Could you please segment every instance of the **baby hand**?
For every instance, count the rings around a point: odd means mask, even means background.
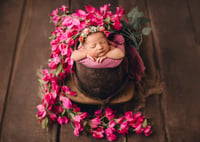
[[[103,60],[107,58],[107,56],[103,56],[96,58],[96,61],[99,63],[101,63]]]
[[[95,61],[95,60],[96,59],[91,56],[87,54],[87,58],[92,59],[90,60]]]

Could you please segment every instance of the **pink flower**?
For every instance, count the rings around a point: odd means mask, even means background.
[[[68,7],[67,7],[64,5],[62,5],[61,8],[58,9],[61,10],[63,12],[67,13],[68,11]]]
[[[96,130],[93,130],[93,137],[97,138],[95,139],[100,139],[104,137],[103,132],[104,134],[104,132],[103,128],[98,127]]]
[[[53,81],[55,80],[52,80],[52,86],[51,86],[53,91],[57,93],[58,95],[60,88],[61,87],[57,84],[58,83]]]
[[[143,123],[143,122],[145,118],[145,116],[142,116],[137,119],[137,123]]]
[[[46,106],[48,110],[51,110],[52,106],[52,100],[51,102],[52,97],[50,93],[46,93],[43,98],[42,101],[45,108]]]
[[[72,91],[71,92],[68,86],[63,86],[60,88],[64,91],[63,92],[73,96],[76,96],[76,92]]]
[[[66,74],[62,72],[60,72],[59,76],[62,82],[64,80],[66,76]]]
[[[49,114],[50,120],[55,121],[57,119],[57,115],[53,113],[50,112]]]
[[[56,45],[52,45],[51,51],[52,50],[54,52],[58,52],[57,49],[58,51],[58,46]]]
[[[124,135],[126,133],[128,133],[129,126],[127,121],[125,121],[120,124],[120,129],[118,131],[119,134],[123,134]]]
[[[38,116],[41,120],[46,116],[46,112],[45,107],[41,104],[36,106],[38,107],[37,108],[39,112],[38,111]]]
[[[58,64],[60,62],[60,58],[57,56],[58,57],[54,57],[53,60],[55,63],[56,64]]]
[[[102,7],[101,5],[100,10],[100,14],[103,15],[108,11],[110,10],[110,4],[106,4]]]
[[[53,109],[56,114],[59,114],[63,112],[64,110],[63,106],[56,106],[58,105],[54,106],[54,108]]]
[[[85,6],[85,8],[88,12],[89,13],[95,13],[97,10],[98,12],[98,10],[90,5],[89,6]]]
[[[62,42],[59,46],[59,50],[61,51],[61,55],[63,56],[67,54],[67,48],[66,50],[67,46],[67,45],[63,43]]]
[[[52,40],[50,44],[51,45],[56,45],[61,41],[57,38],[53,40]]]
[[[72,108],[72,104],[71,100],[66,97],[60,96],[60,100],[63,102],[63,106],[68,109],[71,109]]]
[[[101,114],[102,116],[102,111],[100,110],[96,110],[95,112],[95,116],[98,118],[100,118]]]
[[[79,118],[77,117],[78,118],[73,118],[75,119],[73,123],[74,123],[75,127],[75,128],[74,132],[75,136],[79,136],[79,133],[84,130],[82,123],[81,124],[80,120],[76,120],[79,119],[81,117],[79,115]]]
[[[55,90],[52,94],[51,92],[52,99],[54,99],[54,101],[57,97],[57,92]]]
[[[55,26],[56,26],[58,22],[60,19],[60,17],[56,15],[54,16],[53,16],[52,20]]]
[[[80,114],[81,120],[85,119],[88,115],[87,112],[82,112],[84,113]]]
[[[76,128],[80,131],[84,130],[83,129],[83,127],[81,123],[77,121],[72,122],[74,123],[75,127]]]
[[[109,122],[109,126],[110,128],[114,128],[116,124],[115,120],[113,120]]]
[[[115,19],[114,23],[113,24],[113,28],[117,30],[118,32],[122,27],[122,25],[120,21]]]
[[[141,112],[136,112],[138,113],[135,113],[133,117],[137,119],[138,118],[142,115]]]
[[[64,91],[62,92],[68,92],[70,90],[68,86],[63,86],[60,88]]]
[[[44,69],[43,72],[43,80],[46,81],[50,81],[52,77],[52,74],[50,75],[47,69]]]
[[[56,69],[57,65],[56,62],[52,61],[49,63],[48,64],[49,68],[54,69]]]
[[[48,15],[50,16],[54,16],[58,14],[58,8],[54,10],[53,10],[51,14]]]
[[[106,136],[109,141],[113,141],[117,139],[117,137],[114,133],[116,130],[113,128],[107,128],[105,131]]]
[[[133,121],[134,119],[133,120],[133,115],[131,111],[127,111],[129,112],[126,112],[124,118],[129,122]]]
[[[80,116],[81,115],[76,115],[74,118],[75,123],[76,122],[80,122],[82,120]]]
[[[74,135],[77,137],[79,137],[79,134],[80,132],[78,128],[75,128],[74,131]]]
[[[75,113],[80,112],[80,108],[78,107],[76,106],[78,105],[73,104],[72,108],[73,106],[73,110]]]
[[[143,131],[142,124],[138,124],[136,128],[135,127],[136,133],[137,135],[141,135]]]
[[[105,114],[108,119],[109,120],[113,119],[115,117],[114,112],[111,108],[107,107],[105,111]]]
[[[57,122],[61,125],[66,124],[70,121],[69,120],[66,116],[62,117],[58,117]]]
[[[74,96],[76,96],[76,92],[74,91],[69,91],[69,93],[68,91],[69,95]]]
[[[72,38],[68,38],[66,41],[66,42],[70,48],[74,43],[74,40]]]
[[[119,19],[125,14],[125,10],[121,8],[121,5],[120,7],[116,7],[116,14]]]
[[[117,118],[116,122],[119,124],[121,124],[123,122],[124,118],[122,117],[118,117],[120,118]]]
[[[147,125],[144,129],[144,135],[146,136],[150,136],[152,133],[151,128],[152,127],[148,125],[148,127]]]
[[[79,27],[80,25],[80,20],[77,18],[73,17],[69,16],[71,17],[63,17],[62,25],[65,26],[66,26],[70,29]]]
[[[89,121],[89,123],[90,127],[93,128],[97,128],[99,124],[100,126],[101,122],[100,119],[96,118],[95,118]]]
[[[104,35],[105,33],[106,37],[110,37],[108,36],[112,33],[109,31],[104,31]]]
[[[80,9],[79,8],[76,12],[77,16],[81,18],[82,20],[86,20],[85,19],[87,15],[88,14],[84,11]]]

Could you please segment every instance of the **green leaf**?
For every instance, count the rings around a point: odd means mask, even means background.
[[[59,28],[62,24],[62,20],[60,18],[58,22],[57,21],[57,25]]]
[[[48,124],[48,117],[46,117],[42,120],[41,125],[42,123],[42,128],[46,128]]]
[[[54,40],[56,37],[56,35],[52,35],[48,38],[51,40]]]
[[[83,125],[84,129],[88,124],[88,121],[83,121]]]
[[[110,18],[111,17],[109,17],[104,20],[104,21],[109,24],[111,23]]]
[[[134,24],[137,20],[139,18],[144,16],[143,12],[139,12],[138,7],[136,7],[130,11],[127,15],[130,25]]]
[[[59,63],[56,69],[56,73],[55,73],[57,77],[59,74],[63,69],[63,67],[61,63]]]
[[[144,27],[142,30],[142,34],[145,35],[149,35],[152,30],[152,28],[150,27]]]
[[[42,80],[43,79],[38,79],[40,83],[45,84],[46,84],[46,81]]]
[[[65,108],[61,115],[61,116],[65,116],[64,115],[66,111]]]
[[[124,21],[120,21],[122,25],[123,28],[128,28],[128,23]]]
[[[75,116],[76,115],[72,113],[68,113],[71,119],[73,120]]]
[[[134,32],[134,37],[135,35],[136,39],[139,39],[140,38],[142,33],[138,32]]]
[[[146,118],[143,122],[142,126],[143,128],[147,126],[147,120]]]
[[[138,18],[140,19],[140,25],[143,26],[149,22],[150,22],[150,19],[145,17]]]

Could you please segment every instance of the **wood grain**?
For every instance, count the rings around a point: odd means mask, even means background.
[[[56,126],[47,133],[46,131],[41,128],[41,126],[35,116],[36,116],[37,112],[36,107],[41,101],[38,95],[39,84],[37,80],[36,72],[42,64],[47,63],[48,59],[50,55],[49,37],[50,33],[53,29],[53,24],[50,24],[48,14],[54,9],[61,6],[61,4],[68,4],[67,1],[60,2],[48,0],[44,1],[36,0],[28,0],[25,5],[25,9],[18,42],[16,56],[14,64],[12,76],[11,83],[9,90],[8,98],[6,106],[6,110],[4,118],[1,141],[4,142],[12,142],[17,141],[21,142],[25,141],[32,142],[40,141],[44,142],[55,141],[56,139],[56,133],[57,131]]]
[[[88,5],[86,6],[90,5],[95,7],[98,8],[101,6],[103,6],[105,4],[111,4],[111,10],[115,11],[115,8],[118,4],[118,0],[102,0],[104,1],[100,0],[95,1],[91,0],[86,0],[82,1],[78,0],[71,0],[71,11],[74,12],[78,9],[82,9],[85,10],[85,7],[83,6]]]
[[[20,23],[20,18],[22,13],[23,3],[25,1],[21,0],[20,0],[17,2],[13,0],[2,0],[0,3],[0,18],[1,16],[0,25],[0,44],[1,42],[0,49],[0,80],[1,78],[0,85],[0,95],[1,93],[0,102],[0,124],[2,121],[4,105],[8,91],[8,88],[10,83],[9,81],[12,68],[14,53],[15,55],[16,42],[18,34],[18,30]]]
[[[153,124],[153,132],[152,136],[148,137],[143,137],[135,135],[131,135],[128,139],[130,141],[135,141],[140,142],[147,141],[151,142],[160,141],[164,142],[165,140],[165,132],[163,120],[163,116],[161,112],[161,107],[160,109],[161,104],[160,95],[162,94],[152,94],[146,101],[145,99],[146,105],[143,110],[143,111],[147,118],[150,118],[150,120]],[[160,80],[160,69],[157,56],[157,49],[155,49],[154,44],[153,37],[151,33],[150,35],[146,36],[145,35],[143,39],[143,43],[141,46],[140,50],[140,54],[142,57],[146,68],[145,72],[146,76],[144,80],[143,80],[146,85],[144,86],[148,89],[156,87],[157,85],[161,83]],[[120,0],[119,3],[122,7],[123,9],[124,7],[128,14],[128,12],[137,6],[139,10],[140,11],[144,12],[145,17],[151,18],[149,16],[148,6],[145,0],[141,0],[127,1]],[[150,19],[151,21],[147,26],[151,27],[151,23],[154,19]]]
[[[187,141],[200,141],[199,137],[200,133],[198,129],[200,125],[199,120],[200,116],[199,107],[199,101],[200,97],[199,94],[200,90],[199,86],[200,80],[200,75],[199,77],[200,70],[199,59],[200,55],[198,47],[196,47],[195,36],[188,7],[187,2],[178,0],[170,1],[157,1],[153,0],[149,3],[148,1],[149,9],[152,21],[152,26],[154,30],[153,34],[155,41],[155,46],[161,50],[159,54],[161,61],[161,70],[166,84],[162,102],[163,102],[164,119],[166,124],[167,138],[168,141],[186,142]],[[195,4],[199,4],[199,2]]]
[[[190,19],[192,23],[193,31],[194,31],[195,39],[197,46],[196,46],[200,51],[200,25],[199,27],[200,23],[200,20],[199,15],[200,11],[199,6],[199,1],[197,0],[187,0],[187,4],[189,13],[190,15]]]

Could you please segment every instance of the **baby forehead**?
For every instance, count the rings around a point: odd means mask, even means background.
[[[93,43],[98,42],[103,40],[107,40],[106,36],[101,32],[96,32],[98,33],[93,33],[89,35],[88,36],[85,41],[85,43],[90,44],[88,43]]]

